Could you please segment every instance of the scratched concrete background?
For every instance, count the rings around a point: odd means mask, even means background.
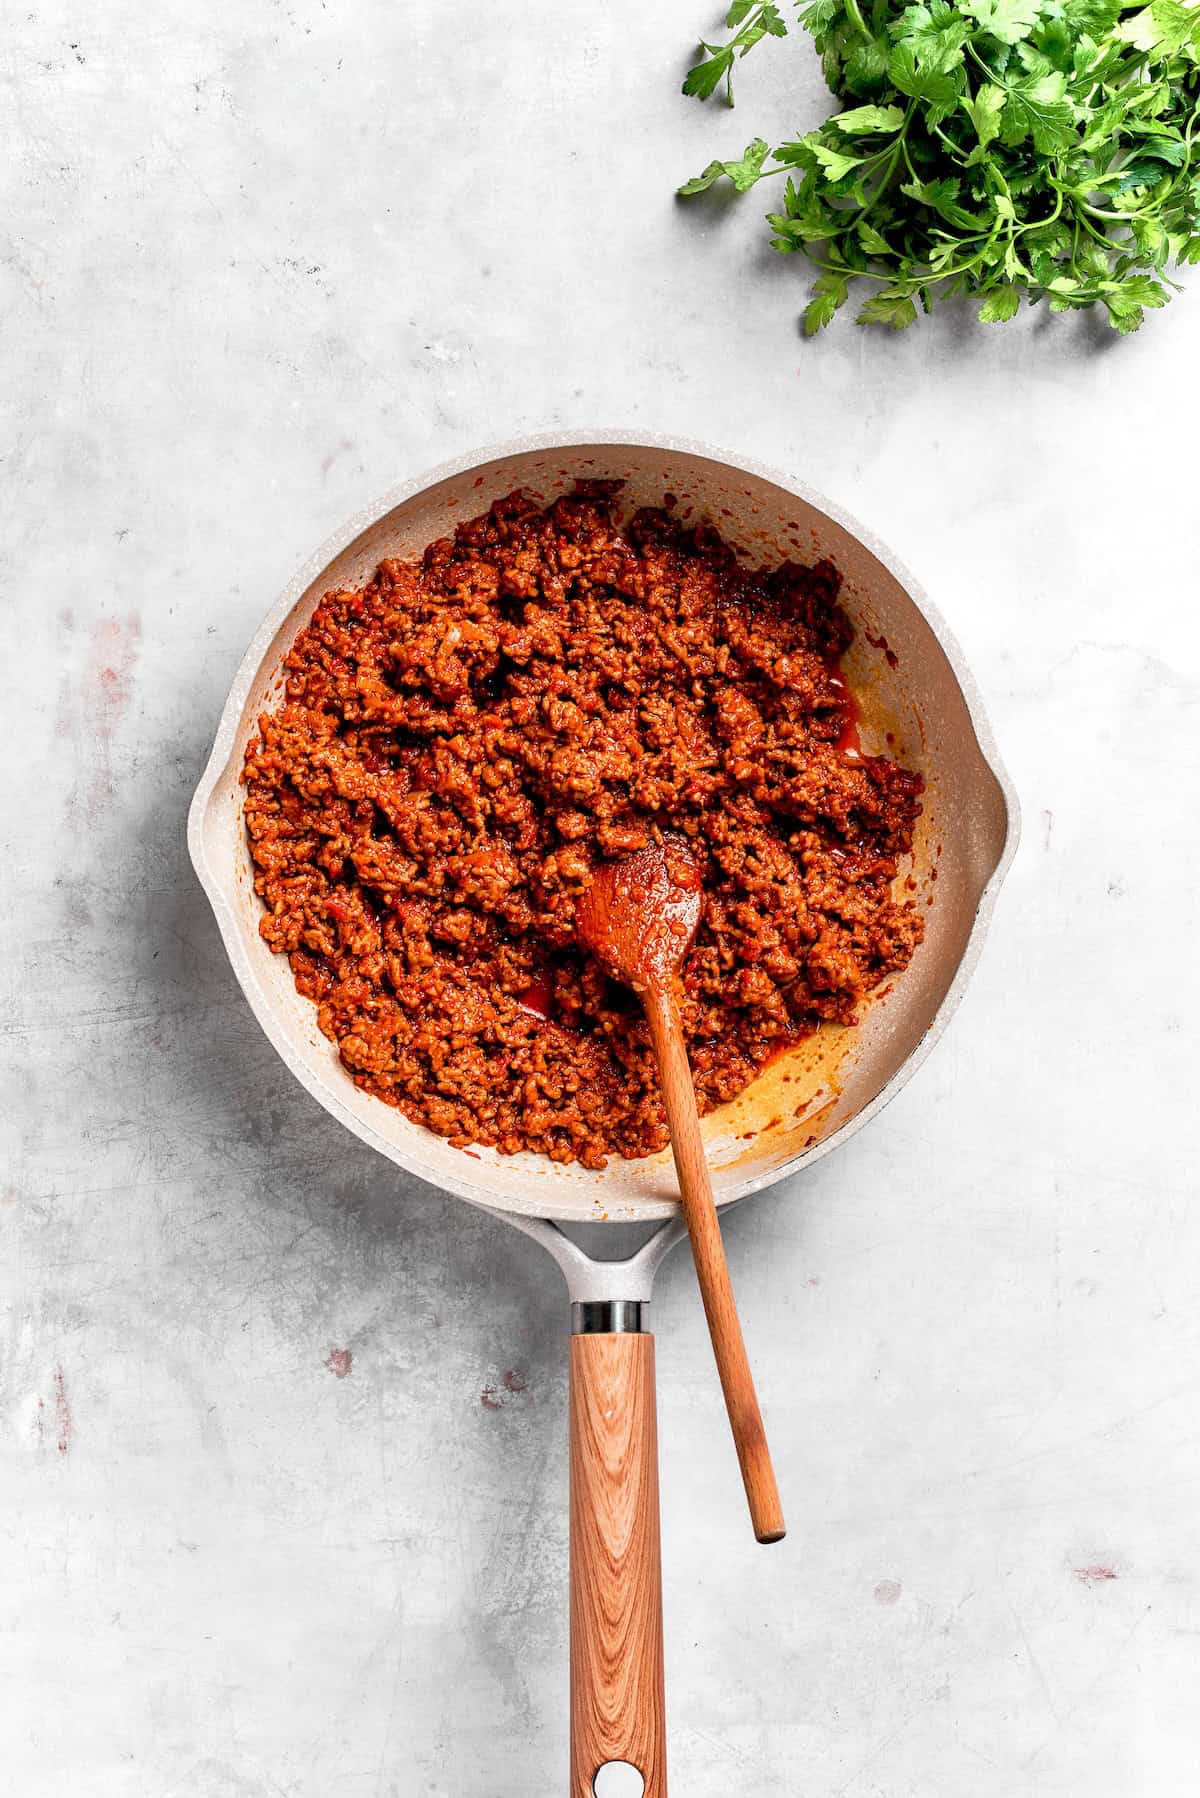
[[[771,1798],[1169,1798],[1195,1789],[1200,1621],[1200,1220],[1195,1177],[1198,551],[1195,445],[1200,283],[1128,343],[1085,320],[985,330],[950,314],[895,340],[841,326],[813,346],[796,337],[801,271],[766,250],[758,204],[677,209],[670,188],[715,153],[820,117],[821,85],[805,45],[770,46],[745,68],[736,116],[677,98],[690,41],[711,5],[419,8],[410,4],[26,0],[0,37],[4,702],[0,1766],[15,1798],[511,1798],[566,1789],[564,1311],[558,1273],[518,1236],[398,1174],[347,1137],[285,1076],[237,991],[183,852],[184,811],[237,660],[274,594],[320,539],[393,479],[524,429],[602,425],[693,434],[792,468],[861,514],[927,582],[973,660],[1026,809],[1025,840],[976,981],[944,1047],[892,1108],[843,1153],[731,1217],[727,1233],[793,1531],[768,1555],[751,1543],[688,1264],[677,1258],[658,1289],[672,1789]]]

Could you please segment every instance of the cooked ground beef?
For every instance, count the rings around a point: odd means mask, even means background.
[[[518,491],[427,549],[421,562],[387,561],[363,590],[329,592],[287,656],[283,704],[263,717],[245,756],[246,815],[267,944],[289,956],[295,979],[357,1084],[460,1146],[477,1143],[601,1167],[610,1153],[637,1158],[668,1142],[646,1025],[637,1002],[574,944],[574,912],[596,858],[628,855],[665,827],[687,836],[703,872],[704,916],[684,970],[684,1025],[701,1110],[734,1097],[777,1050],[829,1019],[851,1024],[873,986],[908,963],[923,928],[913,903],[892,896],[899,858],[910,848],[922,778],[856,746],[853,700],[837,665],[854,632],[837,599],[840,577],[830,563],[749,570],[711,528],[682,528],[667,511],[640,511],[622,529],[615,514],[620,483],[591,481],[545,508]]]

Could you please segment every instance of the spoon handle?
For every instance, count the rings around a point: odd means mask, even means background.
[[[760,1544],[782,1540],[786,1528],[766,1437],[731,1284],[706,1158],[676,997],[670,987],[655,985],[644,993],[644,1005],[656,1055],[685,1219],[689,1231],[696,1270],[755,1535]]]

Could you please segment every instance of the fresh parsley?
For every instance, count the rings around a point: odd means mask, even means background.
[[[819,270],[802,323],[810,336],[828,324],[856,289],[859,321],[903,328],[943,297],[974,296],[985,324],[1014,318],[1023,299],[1059,312],[1102,305],[1115,330],[1128,334],[1171,296],[1167,267],[1200,262],[1200,0],[1151,0],[1147,7],[1114,0],[849,0],[806,0],[798,14],[821,56],[826,80],[841,108],[817,129],[773,149],[757,137],[738,160],[716,160],[678,191],[689,196],[725,180],[743,193],[770,175],[786,176],[780,208],[768,215],[776,250],[805,253]],[[704,100],[723,86],[731,106],[733,65],[766,37],[788,35],[778,5],[734,0],[726,19],[728,42],[707,44],[683,90]]]

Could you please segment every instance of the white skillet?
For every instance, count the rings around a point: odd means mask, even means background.
[[[292,981],[289,965],[263,944],[241,809],[240,766],[258,715],[278,702],[282,658],[327,589],[364,583],[385,556],[412,556],[517,486],[548,500],[580,478],[623,478],[629,508],[676,499],[677,515],[707,518],[754,563],[830,558],[843,574],[842,598],[858,634],[842,665],[863,704],[861,739],[868,750],[887,748],[925,776],[924,809],[908,873],[926,910],[926,936],[910,967],[874,1003],[857,1031],[828,1029],[777,1062],[740,1098],[703,1121],[717,1204],[730,1204],[816,1161],[868,1121],[916,1070],[950,1019],[980,952],[996,893],[1016,850],[1017,799],[997,756],[975,685],[947,628],[907,572],[846,514],[789,477],[685,441],[595,433],[586,439],[532,438],[442,466],[397,487],[318,550],[273,606],[241,663],[189,813],[188,846],[237,976],[263,1029],[296,1077],[346,1128],[406,1170],[507,1220],[546,1247],[564,1273],[570,1298],[571,1798],[666,1798],[666,1769],[653,1340],[645,1325],[655,1271],[681,1231],[670,1152],[596,1172],[481,1148],[464,1154],[354,1086]],[[624,1260],[593,1259],[562,1226],[658,1223],[648,1240]]]

